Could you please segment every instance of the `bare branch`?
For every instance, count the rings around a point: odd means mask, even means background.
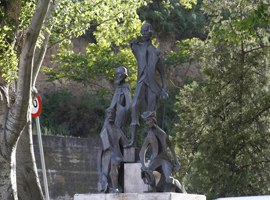
[[[255,51],[266,48],[270,48],[270,46],[266,45],[262,45],[262,46],[252,49],[249,50],[244,52],[246,54],[250,53],[254,51]]]

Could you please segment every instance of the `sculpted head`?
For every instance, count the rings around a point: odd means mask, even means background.
[[[145,111],[147,112],[142,112],[144,113],[140,116],[145,120],[147,126],[151,128],[151,127],[155,126],[157,122],[156,119],[156,115],[155,111]]]
[[[116,112],[114,108],[108,108],[106,111],[106,117],[108,121],[108,122],[112,122],[112,124],[115,120],[116,114]]]
[[[119,84],[123,83],[125,79],[128,75],[127,70],[124,66],[119,66],[121,67],[117,67],[115,70],[115,83],[119,85]]]
[[[152,35],[153,31],[152,25],[148,23],[144,23],[141,28],[141,33],[144,40],[150,40]]]

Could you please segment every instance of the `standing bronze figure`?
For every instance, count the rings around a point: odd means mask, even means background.
[[[115,108],[116,112],[115,125],[119,128],[126,134],[125,126],[126,126],[128,119],[130,119],[130,118],[131,97],[129,84],[125,82],[125,80],[128,76],[127,70],[124,66],[120,66],[115,69],[115,80],[116,88],[113,97],[111,101],[110,108]]]
[[[98,188],[99,192],[109,193],[118,193],[122,192],[122,189],[118,182],[118,173],[119,168],[123,161],[123,146],[128,144],[128,139],[126,138],[124,129],[126,124],[127,119],[129,118],[130,112],[131,99],[130,94],[130,89],[129,85],[124,81],[128,75],[127,70],[124,66],[120,66],[115,69],[115,81],[116,87],[111,103],[109,107],[106,111],[106,115],[104,124],[100,135],[102,143],[102,148],[98,154],[98,169],[99,177]]]
[[[133,40],[131,44],[131,48],[134,55],[136,59],[138,64],[137,79],[137,84],[134,95],[131,110],[131,143],[127,146],[134,146],[136,133],[136,128],[139,124],[140,107],[144,106],[145,107],[144,111],[156,111],[157,102],[159,97],[164,98],[168,98],[167,90],[165,73],[161,63],[160,55],[160,51],[152,44],[151,39],[152,31],[152,27],[149,23],[145,23],[141,28],[141,33],[144,41]],[[158,72],[160,76],[162,83],[161,87],[157,80],[156,72]]]
[[[123,162],[123,146],[127,144],[128,141],[122,130],[115,125],[115,108],[108,108],[106,111],[106,117],[104,126],[100,135],[102,143],[102,149],[99,151],[97,159],[98,167],[97,166],[99,177],[98,188],[99,192],[121,193],[122,189],[119,184],[118,179],[118,175],[120,166]]]

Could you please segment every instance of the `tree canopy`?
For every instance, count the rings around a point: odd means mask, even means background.
[[[199,82],[194,82],[186,86],[180,91],[176,107],[178,111],[179,120],[175,128],[177,132],[177,143],[186,174],[183,176],[189,191],[200,193],[206,193],[210,200],[216,197],[250,195],[269,194],[270,166],[269,148],[270,136],[269,130],[270,114],[270,95],[269,90],[270,84],[269,73],[270,50],[269,31],[270,13],[269,1],[250,1],[246,0],[236,1],[224,1],[204,1],[204,10],[211,18],[208,37],[204,42],[197,40],[192,41],[191,53],[194,59],[199,62],[203,73],[203,80]]]
[[[175,41],[179,40],[183,40],[189,38],[197,37],[198,38],[205,39],[206,36],[205,27],[208,23],[207,17],[201,9],[202,4],[201,0],[197,1],[197,0],[190,1],[180,0],[162,1],[158,0],[154,0],[146,5],[142,6],[138,9],[138,13],[142,21],[147,21],[153,25],[153,27],[157,32],[159,38],[173,37]]]
[[[131,52],[129,46],[132,39],[140,37],[140,29],[142,22],[146,21],[152,23],[157,34],[160,35],[170,34],[175,35],[181,35],[180,38],[203,37],[203,28],[206,23],[206,19],[200,9],[201,4],[197,5],[195,0],[187,1],[179,1],[126,1],[121,1],[116,8],[110,4],[102,4],[103,8],[96,15],[86,18],[90,26],[85,33],[85,37],[90,37],[90,43],[87,48],[86,54],[78,53],[74,53],[71,42],[65,43],[54,57],[56,67],[53,69],[48,67],[44,68],[45,74],[52,80],[63,78],[89,84],[89,81],[98,75],[103,74],[106,79],[112,79],[114,68],[118,66],[123,65],[127,67],[130,75],[130,81],[134,81],[136,76],[136,67],[135,59]],[[63,33],[63,41],[67,35],[71,33],[65,33],[65,29],[57,32]],[[160,14],[152,16],[151,12]],[[79,35],[73,34],[71,38]],[[59,39],[59,33],[55,37]],[[196,5],[193,9],[192,5]],[[72,17],[69,18],[72,22]],[[100,15],[101,13],[105,15]]]

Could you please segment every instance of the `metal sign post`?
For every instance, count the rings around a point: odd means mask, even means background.
[[[41,163],[43,178],[44,185],[45,191],[45,196],[46,200],[50,200],[48,187],[48,183],[47,179],[45,162],[43,149],[43,145],[42,141],[40,125],[39,116],[41,113],[42,108],[42,104],[40,96],[38,96],[34,99],[33,104],[33,105],[31,109],[31,113],[33,118],[35,118],[37,131],[39,148],[40,153]]]

